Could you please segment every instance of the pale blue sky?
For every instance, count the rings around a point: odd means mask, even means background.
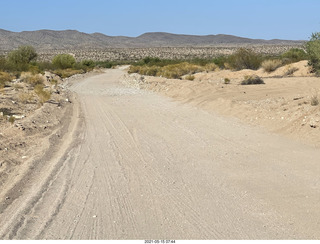
[[[228,34],[252,38],[305,40],[309,38],[312,32],[320,32],[320,0],[210,0],[163,0],[159,1],[143,0],[117,0],[111,1],[103,0],[0,0],[0,28],[13,31],[48,29],[58,30],[73,29],[88,33],[99,32],[109,35],[137,36],[146,32],[155,32],[160,31],[181,34],[195,34],[199,35],[216,34]]]

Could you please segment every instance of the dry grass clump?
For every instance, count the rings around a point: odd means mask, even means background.
[[[287,76],[291,75],[298,70],[300,70],[296,67],[293,67],[289,66],[284,75]]]
[[[195,78],[195,76],[193,75],[188,75],[184,78],[187,80],[193,81]]]
[[[81,69],[82,70],[76,70],[69,68],[67,69],[59,69],[54,71],[53,73],[61,77],[62,78],[67,78],[71,76],[77,74],[81,74],[85,72]]]
[[[25,73],[22,73],[20,77],[22,81],[27,83],[34,87],[35,86],[41,84],[43,84],[44,80],[43,76],[39,75],[40,74],[32,75],[32,74],[28,72],[23,72]]]
[[[5,85],[5,83],[10,81],[13,80],[14,77],[8,73],[6,72],[0,72],[0,88],[3,88]]]
[[[259,76],[255,75],[250,75],[252,76],[246,76],[242,82],[241,81],[241,85],[248,85],[261,84],[265,84],[264,82]]]
[[[41,104],[42,104],[49,100],[51,96],[51,93],[48,91],[44,90],[44,86],[41,84],[39,84],[35,86],[34,89],[35,92],[39,98]]]
[[[208,72],[217,70],[219,68],[218,65],[217,65],[214,63],[209,63],[204,66],[204,70]]]
[[[33,93],[27,92],[21,92],[18,96],[18,97],[19,102],[26,104],[26,103],[30,103],[34,100],[34,96]]]
[[[269,73],[274,71],[278,68],[282,66],[282,64],[281,60],[276,60],[276,59],[274,60],[266,60],[262,62],[261,66],[264,70],[264,71]]]

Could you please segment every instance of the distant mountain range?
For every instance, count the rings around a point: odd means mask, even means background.
[[[15,32],[0,29],[0,50],[10,50],[22,45],[31,45],[39,50],[72,49],[91,49],[95,48],[99,49],[110,48],[136,48],[153,47],[209,47],[227,45],[301,45],[304,41],[281,40],[277,39],[269,40],[244,38],[231,35],[217,34],[219,35],[185,35],[160,32],[152,32],[143,34],[137,37],[115,36],[109,36],[99,33],[88,34],[74,30],[64,30],[62,31],[46,30]]]

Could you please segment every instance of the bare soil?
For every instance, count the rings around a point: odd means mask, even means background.
[[[279,68],[275,72],[268,73],[261,69],[256,71],[250,70],[233,71],[227,70],[195,74],[195,80],[191,81],[187,80],[174,80],[158,77],[142,77],[136,74],[128,75],[124,77],[125,83],[137,88],[155,91],[170,97],[179,102],[191,104],[199,108],[212,112],[216,112],[224,116],[238,118],[248,124],[258,126],[273,132],[288,136],[304,143],[318,147],[320,146],[320,104],[312,107],[311,102],[313,98],[317,98],[320,102],[320,79],[316,77],[311,72],[306,60],[296,63],[287,65]],[[266,84],[260,85],[240,85],[241,81],[246,77],[251,75],[257,75],[263,79]],[[294,68],[296,70],[293,74],[287,75],[288,70]],[[225,84],[225,78],[230,79],[230,84]]]

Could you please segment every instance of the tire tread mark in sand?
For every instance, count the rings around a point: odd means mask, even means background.
[[[101,114],[103,114],[108,123],[112,128],[114,133],[110,132],[108,133],[110,134],[109,147],[112,148],[113,156],[115,160],[120,168],[123,175],[125,179],[129,179],[126,175],[125,169],[123,167],[120,162],[121,162],[121,154],[116,152],[121,152],[120,151],[117,147],[116,141],[112,134],[119,135],[122,133],[119,133],[119,128],[116,127],[112,121],[114,121],[113,117],[114,113],[113,111],[108,112],[105,110],[101,108],[100,113]],[[122,195],[124,194],[118,194],[120,193],[117,189],[113,188],[113,193],[117,194],[117,203],[119,207],[119,209],[121,216],[126,216],[131,223],[133,225],[131,225],[136,236],[137,236],[138,232],[136,228],[137,225],[136,220],[133,215],[133,210],[131,202]],[[112,176],[113,175],[108,166],[107,168],[108,172],[109,179],[114,183],[109,185],[112,191],[112,188],[115,184],[116,183]],[[104,124],[106,131],[110,128],[105,125]],[[123,214],[122,212],[122,208],[126,209],[125,210]],[[121,202],[118,201],[121,199]]]
[[[172,197],[170,193],[171,192],[166,189],[166,185],[162,187],[158,187],[158,191],[161,192],[165,190],[167,194],[166,194],[172,201],[182,215],[185,216],[186,213],[179,209],[188,209],[190,214],[188,217],[191,224],[195,223],[200,232],[204,232],[202,231],[205,230],[204,234],[210,236],[215,235],[217,238],[220,234],[214,230],[213,230],[208,226],[203,224],[203,220],[196,212],[193,208],[184,202],[189,201],[186,198],[182,199],[178,197]],[[114,129],[116,131],[118,131],[110,120],[116,121],[118,125],[121,125],[130,139],[131,143],[128,142],[127,137],[122,137],[125,144],[129,147],[134,146],[135,152],[138,157],[147,165],[147,162],[144,157],[134,137],[130,131],[117,114],[113,111],[112,111],[105,115],[110,124]],[[150,171],[143,174],[144,177],[148,177],[151,182],[154,177],[150,175],[155,175],[159,178],[163,180],[163,178],[159,172],[153,170],[151,166],[152,174]]]
[[[84,200],[83,206],[80,211],[79,215],[79,219],[81,218],[84,212],[86,205],[86,204],[88,201],[90,193],[94,183],[95,175],[95,171],[93,171],[93,176],[89,178],[91,178],[91,183],[88,189],[88,193],[86,195],[85,202]],[[73,239],[73,237],[80,221],[77,221],[76,225],[72,228],[71,232],[69,237],[71,237],[68,239]]]

